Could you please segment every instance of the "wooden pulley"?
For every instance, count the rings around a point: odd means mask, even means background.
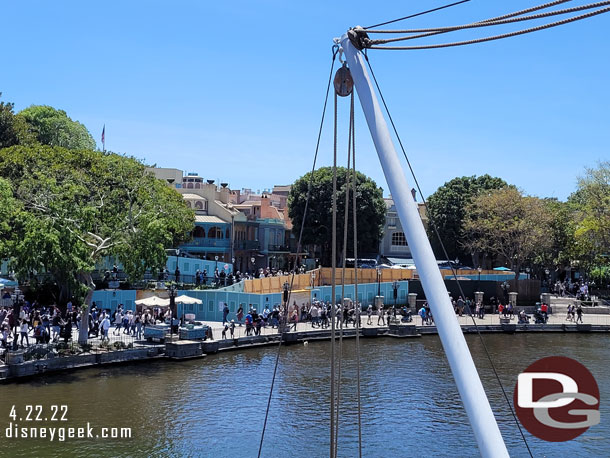
[[[334,80],[334,85],[335,91],[338,96],[345,97],[351,94],[353,90],[353,81],[350,70],[344,62],[342,67],[338,69],[335,75]]]

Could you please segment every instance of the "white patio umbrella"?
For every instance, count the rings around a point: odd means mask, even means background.
[[[182,295],[175,298],[175,302],[178,303],[190,305],[191,304],[202,304],[203,301],[199,299],[185,295]]]
[[[152,296],[150,297],[134,301],[138,305],[140,305],[153,307],[158,306],[156,307],[163,306],[169,306],[169,299],[164,299],[157,296]]]

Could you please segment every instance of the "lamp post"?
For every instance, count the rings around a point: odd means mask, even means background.
[[[530,268],[528,267],[527,266],[526,270],[528,281],[530,278]]]
[[[215,272],[217,269],[217,265],[219,257],[218,255],[215,255]]]
[[[252,257],[250,258],[251,264],[252,275],[254,276],[255,263],[255,259],[256,258]]]
[[[282,329],[281,333],[283,334],[283,332],[289,330],[288,320],[291,318],[288,315],[288,310],[289,288],[289,284],[286,280],[283,285],[283,293],[284,309],[283,318]]]
[[[478,291],[480,291],[480,280],[482,269],[480,266],[477,269],[478,273],[477,290]]]
[[[380,286],[381,274],[381,270],[378,266],[376,269],[377,274],[378,290],[377,295],[379,298],[380,294]]]
[[[176,295],[176,284],[170,284],[168,288],[168,293],[170,302],[169,307],[170,305],[170,315],[171,313],[170,322],[170,335],[173,339],[174,324],[174,320],[177,314],[175,299]]]
[[[398,295],[399,283],[396,281],[394,281],[393,284],[393,288],[394,306],[398,305],[397,304],[397,299]]]
[[[315,277],[316,279],[315,271],[312,271],[310,275],[311,286],[310,293],[310,304],[313,303],[313,292],[315,284]]]
[[[288,305],[288,296],[289,288],[289,284],[286,280],[283,285],[283,298],[285,306],[286,308]]]

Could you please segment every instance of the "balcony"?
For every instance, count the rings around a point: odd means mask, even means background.
[[[272,252],[290,252],[290,247],[286,245],[270,245],[267,247],[267,251]]]
[[[246,240],[248,241],[239,240],[241,241],[235,241],[234,244],[234,249],[237,250],[258,250],[260,246],[260,242],[258,241],[252,241]]]
[[[220,248],[229,248],[231,244],[230,239],[201,238],[196,237],[180,246],[184,249],[193,248],[207,248],[211,249]]]

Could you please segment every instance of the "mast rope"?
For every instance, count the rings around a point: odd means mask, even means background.
[[[328,82],[326,92],[319,129],[312,168],[308,185],[308,189],[302,222],[297,243],[297,250],[288,298],[287,305],[290,299],[296,271],[296,267],[300,258],[301,245],[304,230],[304,226],[306,218],[313,185],[313,178],[316,165],[325,117],[329,94],[332,81],[335,60],[340,48],[335,44],[332,48],[332,56]],[[261,458],[262,449],[269,413],[272,396],[276,378],[281,348],[283,339],[281,332],[277,350],[273,373],[265,414],[264,422],[261,435],[257,457]],[[284,308],[287,310],[287,306]]]
[[[364,52],[365,59],[370,70],[374,82],[397,139],[418,191],[422,199],[424,206],[429,217],[429,221],[442,248],[445,257],[448,259],[448,255],[444,243],[432,218],[431,218],[427,203],[421,190],[420,186],[401,139],[386,102],[376,78],[368,57]],[[496,379],[501,390],[529,454],[533,458],[532,453],[512,405],[494,364],[490,353],[485,343],[482,335],[469,305],[468,308],[468,313],[471,317],[478,336]],[[462,297],[466,297],[464,293],[455,268],[450,264],[452,274],[455,279]]]
[[[461,46],[474,44],[508,38],[534,32],[567,24],[573,22],[592,17],[610,11],[610,7],[603,8],[580,15],[558,21],[520,30],[492,36],[462,41],[447,43],[412,46],[378,46],[367,44],[366,47],[369,49],[392,50],[413,50],[434,49]],[[366,44],[371,41],[365,40]]]

